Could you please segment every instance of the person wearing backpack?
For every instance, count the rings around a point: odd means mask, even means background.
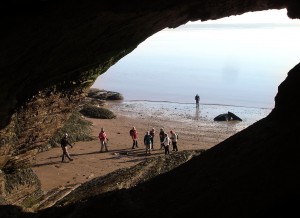
[[[164,142],[163,144],[165,137],[165,133],[163,128],[161,128],[159,134],[161,146],[160,148],[161,150],[164,146]]]
[[[146,147],[146,155],[148,152],[150,156],[151,153],[150,152],[151,148],[152,140],[151,141],[152,137],[153,136],[151,136],[149,131],[147,131],[144,137],[144,144]]]
[[[137,131],[135,127],[133,127],[130,131],[130,135],[133,141],[132,149],[136,148],[134,147],[138,148],[138,143],[137,138],[138,140],[138,135]]]
[[[172,151],[178,151],[177,144],[178,139],[178,135],[172,130],[170,132],[171,135],[170,138],[172,142],[172,147],[173,147]]]

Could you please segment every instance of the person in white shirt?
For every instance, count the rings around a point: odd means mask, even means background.
[[[165,155],[168,154],[169,154],[169,148],[170,142],[170,138],[169,138],[167,133],[165,133],[164,137],[165,135],[163,143],[165,151]]]
[[[172,142],[172,148],[173,146],[172,151],[178,151],[177,144],[178,136],[172,129],[170,132],[171,135],[170,138]]]

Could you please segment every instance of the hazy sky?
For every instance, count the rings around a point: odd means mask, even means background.
[[[287,12],[286,8],[281,10],[271,10],[256,12],[251,12],[245,13],[241,15],[236,16],[232,16],[216,20],[212,20],[203,22],[204,23],[295,23],[300,24],[300,20],[298,19],[291,19],[287,16]],[[192,22],[195,23],[201,23],[201,21],[195,21],[197,22]]]

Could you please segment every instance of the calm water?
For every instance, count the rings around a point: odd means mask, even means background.
[[[93,87],[122,93],[126,101],[135,100],[167,101],[185,103],[193,103],[195,94],[199,94],[201,98],[200,104],[219,104],[263,108],[273,108],[278,86],[287,76],[287,72],[300,61],[300,25],[251,24],[192,24],[173,29],[166,29],[150,37],[96,80]]]

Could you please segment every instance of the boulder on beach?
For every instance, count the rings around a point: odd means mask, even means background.
[[[241,121],[243,120],[231,112],[229,112],[227,113],[221,114],[214,118],[214,121]]]
[[[87,97],[100,100],[123,100],[124,98],[121,93],[111,91],[103,90],[95,88],[90,88],[89,93],[88,91]]]

